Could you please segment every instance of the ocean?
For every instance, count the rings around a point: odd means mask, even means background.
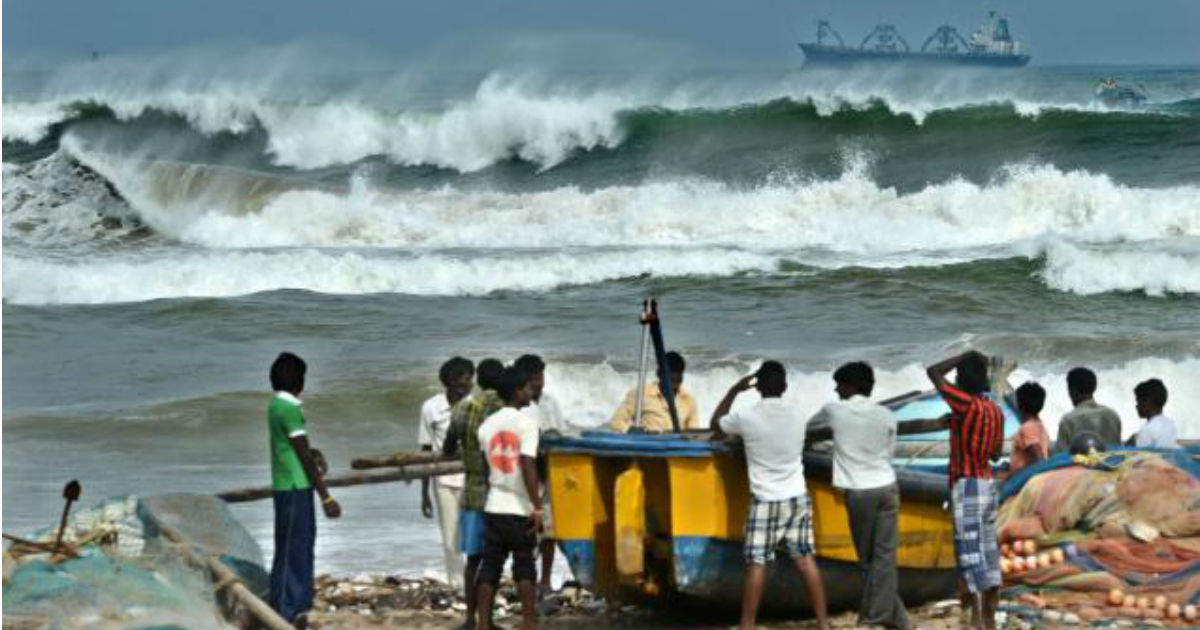
[[[1097,398],[1121,412],[1126,436],[1138,428],[1131,388],[1148,377],[1164,379],[1182,438],[1200,438],[1200,67],[1032,67],[1017,71],[811,71],[796,67],[614,73],[510,69],[481,72],[296,69],[260,73],[150,64],[135,70],[103,61],[49,72],[5,69],[3,115],[3,508],[6,533],[45,528],[58,518],[62,483],[79,478],[85,505],[110,496],[177,491],[211,492],[269,483],[265,418],[268,366],[278,351],[296,351],[310,364],[305,403],[312,440],[341,472],[353,457],[415,448],[419,403],[438,391],[436,368],[449,356],[512,358],[533,351],[548,360],[547,387],[577,427],[600,425],[636,379],[640,300],[658,298],[667,344],[687,357],[687,381],[706,419],[727,387],[764,357],[781,360],[790,370],[789,398],[806,414],[833,398],[832,368],[862,358],[876,366],[881,396],[925,387],[922,365],[969,347],[1019,360],[1014,382],[1036,378],[1050,391],[1045,417],[1051,433],[1067,407],[1064,372],[1075,365],[1093,366],[1101,379]],[[318,571],[437,574],[441,563],[436,525],[420,516],[417,484],[340,490],[345,518],[319,521]],[[1091,97],[1098,78],[1144,85],[1151,99],[1143,109],[1108,109]],[[261,501],[234,509],[270,555],[272,507]]]

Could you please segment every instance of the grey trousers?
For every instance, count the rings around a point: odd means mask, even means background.
[[[898,593],[898,572],[896,562],[898,539],[898,515],[900,498],[898,487],[893,485],[867,490],[846,490],[845,495],[851,532],[863,574],[863,591],[859,614],[859,625],[880,625],[901,630],[907,630],[910,626],[905,607]]]

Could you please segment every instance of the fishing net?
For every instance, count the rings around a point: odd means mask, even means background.
[[[214,588],[207,571],[188,562],[175,544],[163,536],[163,524],[189,537],[197,554],[216,556],[232,568],[251,590],[264,592],[269,582],[257,544],[218,498],[201,495],[167,495],[137,499],[132,497],[113,500],[74,515],[62,536],[76,555],[43,553],[31,546],[12,545],[5,553],[8,558],[16,557],[17,567],[6,579],[3,591],[3,607],[6,625],[27,618],[31,627],[107,628],[151,627],[206,628],[223,627],[218,615],[221,603],[214,598]],[[52,541],[57,530],[44,530],[29,537],[36,542]]]
[[[1200,536],[1200,479],[1162,454],[1132,451],[1075,457],[1071,466],[1047,469],[1023,481],[1019,490],[1004,502],[998,514],[998,527],[1001,540],[1033,538],[1074,530],[1095,533],[1103,537],[1129,537],[1150,541],[1162,536],[1181,538]]]
[[[1129,613],[1130,609],[1112,605],[1108,600],[1110,590],[1140,597],[1164,596],[1170,604],[1200,603],[1200,469],[1192,452],[1152,452],[1124,449],[1118,451],[1081,456],[1059,455],[1011,478],[1001,490],[1002,501],[997,522],[1001,543],[1034,539],[1042,553],[1055,549],[1061,550],[1064,561],[1047,565],[1039,560],[1035,568],[1011,569],[1005,579],[1011,585],[1051,589],[1039,592],[1057,605],[1081,607],[1112,615]],[[1152,616],[1158,612],[1142,607],[1139,613]]]

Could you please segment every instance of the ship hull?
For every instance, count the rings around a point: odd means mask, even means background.
[[[804,51],[806,65],[815,66],[888,65],[932,67],[958,67],[1013,68],[1024,67],[1032,58],[1028,55],[1010,55],[970,53],[964,54],[950,54],[923,52],[895,52],[875,51],[801,43],[799,47]]]

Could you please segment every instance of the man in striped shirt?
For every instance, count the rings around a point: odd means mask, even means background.
[[[1004,417],[998,405],[983,396],[989,387],[988,359],[976,350],[936,363],[927,369],[928,376],[951,410],[949,421],[950,447],[949,477],[954,524],[956,557],[960,575],[960,595],[965,609],[970,607],[973,627],[982,630],[994,630],[999,588],[1002,583],[996,527],[997,499],[990,462],[1000,458],[1003,441]],[[952,385],[945,376],[953,369],[957,373]]]

